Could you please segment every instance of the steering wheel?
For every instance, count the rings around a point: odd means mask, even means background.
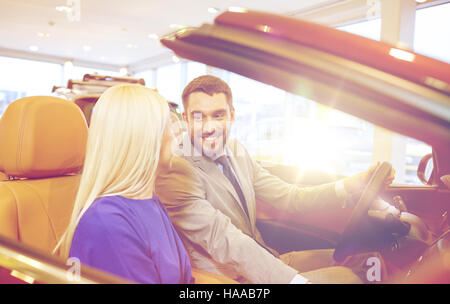
[[[359,229],[358,229],[364,220],[367,219],[369,209],[372,203],[377,197],[383,186],[385,180],[390,174],[392,167],[388,162],[382,162],[374,171],[368,183],[364,189],[358,202],[353,210],[349,221],[334,252],[334,257],[335,261],[339,262],[343,261],[346,257],[352,253],[349,245],[356,235],[358,235]]]

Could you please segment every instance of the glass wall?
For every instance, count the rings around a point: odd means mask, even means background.
[[[242,142],[255,159],[296,166],[302,170],[317,170],[346,175],[354,174],[366,169],[370,166],[373,140],[373,125],[354,117],[304,98],[255,81],[230,72],[229,83],[234,95],[233,101],[236,111],[236,119],[231,136]]]
[[[195,62],[191,62],[191,61],[186,63],[186,68],[187,70],[186,75],[186,79],[184,79],[183,87],[192,80],[207,73],[206,65],[201,63]]]
[[[415,22],[414,45],[414,50],[419,53],[450,63],[450,3],[443,4],[418,10],[417,9]]]
[[[155,88],[156,86],[155,79],[156,81],[154,74],[154,70],[149,70],[140,72],[134,74],[133,77],[137,78],[141,78],[144,79],[146,86],[151,88]]]
[[[52,95],[52,90],[53,86],[66,86],[69,79],[81,80],[85,74],[92,73],[103,75],[119,76],[119,71],[114,71],[106,70],[82,67],[69,64],[64,65],[60,64],[6,57],[0,57],[0,117],[8,105],[13,101],[21,97],[41,95]]]
[[[157,69],[156,74],[156,87],[159,93],[163,96],[169,101],[181,104],[181,95],[182,85],[181,81],[182,73],[182,64],[172,64],[161,67]]]
[[[197,62],[181,61],[180,62],[164,65],[157,68],[143,71],[133,74],[132,77],[142,78],[145,80],[147,88],[148,87],[156,88],[160,94],[166,98],[169,101],[176,103],[181,107],[182,103],[181,98],[182,91],[188,82],[199,76],[207,74],[206,65]]]
[[[307,99],[229,72],[224,72],[233,93],[233,102],[235,109],[235,122],[232,128],[231,136],[241,142],[255,159],[298,167],[302,171],[316,170],[349,176],[367,170],[375,160],[373,155],[374,141],[374,125],[358,118]],[[393,157],[390,161],[396,171],[396,178],[395,183],[421,185],[416,175],[418,165],[422,157],[432,151],[430,146],[417,140],[393,133],[392,138]]]
[[[0,115],[2,115],[8,104],[21,97],[37,95],[50,95],[54,85],[61,86],[62,78],[62,66],[58,64],[4,57],[0,57]]]
[[[368,38],[375,40],[380,40],[381,38],[381,18],[376,18],[374,19],[355,23],[343,26],[336,28],[338,29],[355,34]]]

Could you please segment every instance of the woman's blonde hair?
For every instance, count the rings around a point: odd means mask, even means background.
[[[139,85],[120,85],[108,89],[101,95],[94,108],[88,133],[85,162],[71,218],[68,227],[55,249],[54,254],[60,249],[59,254],[64,258],[68,257],[74,233],[81,217],[97,198],[102,197],[119,195],[129,197],[137,197],[144,193],[149,193],[149,188],[153,186],[156,171],[158,166],[162,137],[169,118],[169,107],[167,102],[163,97],[153,90]]]

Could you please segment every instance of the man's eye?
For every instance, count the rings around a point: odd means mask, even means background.
[[[222,119],[224,116],[224,114],[222,113],[218,114],[216,114],[215,113],[214,118],[218,119]]]

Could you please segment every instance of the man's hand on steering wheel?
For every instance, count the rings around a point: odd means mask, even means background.
[[[344,181],[344,186],[346,191],[351,194],[361,193],[365,187],[368,183],[372,175],[378,166],[379,166],[380,162],[376,162],[378,163],[372,166],[368,170],[347,178]],[[393,181],[395,177],[395,171],[392,167],[390,174],[385,178],[384,183],[384,187],[389,186]]]
[[[371,206],[383,189],[392,182],[395,172],[389,163],[383,162],[382,164],[378,164],[367,171],[354,176],[347,179],[347,184],[351,189],[347,188],[346,191],[361,194],[357,202],[352,211],[352,213],[334,253],[334,259],[337,261],[342,261],[346,256],[350,255],[359,244],[361,236],[361,226],[365,223],[368,216],[368,212]]]

